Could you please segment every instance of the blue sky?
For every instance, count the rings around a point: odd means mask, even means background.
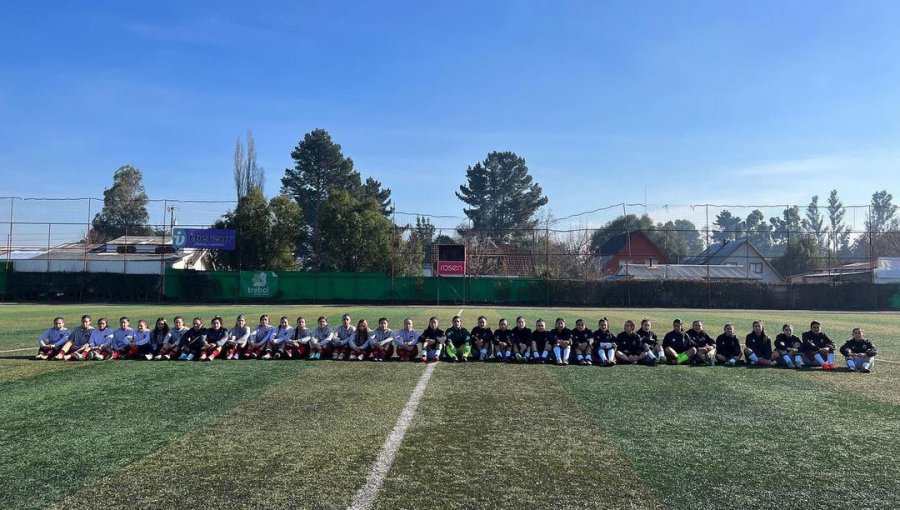
[[[364,176],[373,176],[392,189],[399,210],[462,217],[462,205],[453,195],[469,166],[493,150],[513,150],[523,157],[550,199],[549,212],[556,218],[626,200],[654,204],[804,204],[836,187],[846,204],[865,204],[879,188],[900,194],[900,114],[900,2],[867,1],[641,2],[267,2],[260,7],[244,2],[25,2],[0,2],[0,44],[6,50],[0,64],[0,166],[4,183],[0,195],[67,197],[101,195],[116,167],[129,162],[143,170],[148,193],[155,198],[233,200],[231,163],[234,140],[252,128],[268,181],[267,194],[276,194],[293,148],[306,131],[327,128]],[[602,222],[606,215],[578,217],[581,224]],[[436,219],[440,225],[455,225],[459,219]]]

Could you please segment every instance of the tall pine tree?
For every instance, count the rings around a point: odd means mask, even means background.
[[[466,174],[468,185],[461,185],[455,196],[470,207],[464,208],[464,213],[472,222],[472,226],[478,235],[488,237],[500,241],[506,241],[528,230],[533,229],[538,225],[534,215],[538,209],[548,203],[548,198],[543,195],[541,187],[530,177],[525,160],[512,152],[491,152],[484,161],[468,167]]]
[[[102,210],[93,218],[91,230],[88,235],[90,242],[100,243],[126,235],[150,235],[154,233],[153,229],[148,225],[149,215],[146,207],[149,200],[143,184],[141,171],[130,165],[124,165],[117,169],[113,176],[113,183],[111,187],[104,190],[104,204]]]
[[[363,201],[373,198],[379,205],[380,213],[386,217],[391,213],[390,204],[390,189],[382,187],[380,182],[368,177],[364,184],[359,173],[355,170],[352,159],[344,156],[340,145],[334,142],[328,132],[323,129],[316,129],[306,134],[290,154],[296,166],[285,170],[285,174],[281,181],[283,194],[293,197],[302,208],[307,241],[301,250],[307,266],[318,269],[321,265],[321,234],[322,222],[328,197],[335,190],[346,190],[353,198]]]

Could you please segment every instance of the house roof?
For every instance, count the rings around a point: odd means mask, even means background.
[[[760,276],[748,273],[746,268],[732,265],[718,266],[675,264],[650,265],[631,264],[620,267],[616,273],[610,276],[608,280],[622,280],[627,279],[644,280],[761,280]]]
[[[710,246],[697,256],[688,258],[682,262],[688,265],[720,265],[724,263],[727,258],[746,245],[756,251],[754,247],[745,239],[731,241],[723,244],[717,243]]]
[[[651,240],[641,231],[637,231],[629,234],[622,233],[609,239],[598,248],[598,252],[595,254],[601,257],[606,256],[613,256],[618,254],[626,247],[629,240],[629,238],[632,243],[638,236],[642,237],[659,251],[661,252],[654,242]]]

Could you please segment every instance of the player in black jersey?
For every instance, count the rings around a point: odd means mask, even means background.
[[[864,331],[857,327],[852,330],[852,338],[843,344],[839,352],[844,356],[849,370],[853,372],[858,370],[864,373],[869,373],[874,366],[875,358],[877,351],[874,345],[864,338]]]
[[[773,356],[772,342],[765,332],[763,323],[757,319],[752,325],[752,331],[746,336],[745,341],[744,356],[749,366],[767,366],[771,365]]]
[[[575,328],[572,332],[572,337],[575,353],[575,363],[582,365],[592,365],[592,357],[591,344],[593,333],[585,327],[585,323],[583,319],[577,319]]]
[[[615,353],[617,348],[616,337],[610,330],[608,320],[604,317],[598,321],[598,328],[593,334],[593,338],[594,358],[596,363],[606,366],[613,366],[616,362],[616,358]]]
[[[532,333],[531,329],[526,327],[524,318],[520,316],[516,318],[516,325],[512,330],[512,340],[516,361],[523,362],[528,358],[528,352],[531,342]]]

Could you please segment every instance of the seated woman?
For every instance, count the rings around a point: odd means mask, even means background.
[[[469,334],[471,339],[475,360],[487,361],[489,359],[494,339],[494,333],[487,325],[487,318],[481,315],[477,320],[477,326],[471,330]]]
[[[96,329],[92,332],[90,340],[90,359],[100,361],[110,359],[113,353],[112,349],[113,333],[108,326],[108,322],[106,318],[101,317],[98,321]]]
[[[393,354],[394,333],[389,327],[389,323],[387,318],[382,317],[378,321],[378,328],[372,333],[371,338],[372,356],[375,361],[383,361],[390,358]]]
[[[572,332],[572,339],[575,349],[575,355],[576,363],[580,365],[592,365],[592,356],[591,345],[593,334],[590,330],[586,328],[585,321],[580,318],[576,320],[575,328]]]
[[[618,334],[616,338],[617,349],[615,355],[617,362],[623,364],[645,364],[652,365],[648,360],[648,352],[645,348],[641,338],[634,332],[635,326],[634,321],[628,320],[623,325],[624,331]]]
[[[228,330],[223,327],[223,319],[219,316],[214,316],[211,320],[211,326],[206,329],[205,346],[200,352],[199,361],[213,361],[219,356],[225,345],[228,340]]]
[[[91,335],[95,329],[91,326],[91,319],[90,315],[82,315],[80,327],[72,331],[69,338],[69,342],[71,345],[69,349],[62,349],[69,353],[64,356],[65,360],[73,359],[79,361],[89,359],[91,350],[90,341]]]
[[[69,339],[70,333],[65,326],[65,320],[61,317],[56,317],[53,321],[53,326],[45,331],[39,336],[38,343],[38,352],[34,359],[43,360],[53,359],[58,356]]]
[[[641,327],[635,332],[640,336],[643,343],[648,354],[648,362],[662,363],[665,359],[663,349],[656,334],[652,330],[651,320],[648,317],[641,320]]]
[[[734,332],[734,328],[733,324],[729,323],[724,326],[724,332],[716,338],[715,360],[719,362],[731,366],[735,366],[742,356],[740,342]]]
[[[546,363],[549,357],[549,352],[554,341],[553,334],[546,329],[546,324],[544,320],[539,318],[536,322],[536,326],[532,334],[531,344],[532,362],[537,363]]]
[[[246,323],[246,317],[242,314],[236,317],[235,324],[228,332],[226,336],[226,341],[222,350],[226,353],[226,360],[238,360],[245,351],[248,345],[252,333],[249,327]]]
[[[169,336],[170,329],[165,318],[163,317],[158,317],[155,323],[154,327],[151,331],[150,340],[150,349],[153,360],[160,360],[160,352],[167,339]]]
[[[445,353],[447,361],[459,361],[466,362],[471,355],[471,341],[469,331],[465,328],[461,326],[461,319],[458,315],[451,318],[451,327],[445,331],[447,341]]]
[[[305,318],[301,316],[297,320],[292,336],[284,342],[283,346],[284,352],[284,356],[288,359],[301,359],[308,356],[310,349],[310,341],[312,337],[312,331],[308,329]]]
[[[329,345],[332,347],[331,356],[333,360],[344,360],[347,356],[349,352],[349,345],[350,339],[355,335],[355,329],[350,323],[352,318],[347,314],[342,315],[342,324],[336,330],[333,338]]]
[[[502,361],[509,362],[512,357],[512,331],[508,327],[508,321],[505,319],[500,319],[498,323],[498,329],[493,332],[492,348],[493,348],[495,361]]]
[[[289,319],[287,316],[282,316],[279,321],[279,325],[275,329],[269,346],[263,359],[270,359],[268,356],[278,359],[282,358],[285,354],[285,343],[290,340],[294,333],[294,328],[290,326]]]
[[[133,338],[133,346],[132,346],[128,357],[136,359],[143,359],[148,361],[153,359],[151,340],[151,333],[148,322],[144,319],[138,320],[138,326]]]
[[[412,361],[417,357],[418,351],[417,347],[420,334],[413,326],[413,322],[410,318],[406,318],[403,324],[403,328],[397,332],[394,338],[394,343],[400,361]]]
[[[835,366],[834,364],[836,345],[821,329],[821,322],[813,320],[810,325],[810,330],[802,334],[800,351],[803,356],[804,364],[814,367],[817,366],[824,370],[834,370]]]
[[[178,360],[185,361],[192,361],[198,357],[200,352],[206,345],[205,337],[206,331],[203,325],[203,320],[199,317],[195,317],[192,321],[192,327],[186,331],[182,337],[180,350],[181,354]]]
[[[745,342],[744,356],[749,366],[771,366],[773,355],[772,343],[765,331],[763,323],[757,319],[752,325],[752,332],[746,335]]]
[[[843,344],[839,352],[844,356],[849,372],[861,371],[863,373],[869,373],[874,367],[875,358],[877,351],[873,344],[864,338],[864,331],[859,327],[852,329],[852,338]]]
[[[171,328],[166,338],[164,339],[159,351],[155,357],[156,360],[169,360],[179,356],[182,345],[182,341],[183,335],[189,330],[185,325],[184,317],[180,316],[176,316],[173,320],[173,328]]]
[[[266,313],[260,316],[258,325],[251,334],[245,353],[246,357],[253,359],[259,358],[266,359],[271,359],[272,341],[275,333],[275,329],[270,323],[270,318]],[[267,353],[270,358],[264,358]]]
[[[430,317],[428,327],[422,333],[419,339],[421,358],[421,362],[435,362],[439,361],[443,349],[446,342],[445,332],[439,328],[439,322],[437,317]]]
[[[326,355],[332,350],[331,343],[335,336],[332,328],[328,325],[326,317],[320,316],[317,320],[318,327],[312,332],[312,336],[310,340],[310,360],[320,360],[324,351]]]
[[[516,325],[512,330],[512,346],[515,353],[515,359],[519,362],[524,362],[528,357],[528,351],[531,343],[532,331],[526,325],[524,317],[519,316],[516,320]]]
[[[598,322],[598,328],[593,334],[594,344],[593,342],[594,354],[594,358],[597,363],[606,366],[613,366],[616,362],[616,358],[615,353],[617,349],[616,341],[616,337],[609,329],[609,324],[607,318],[603,317]]]
[[[113,331],[113,340],[112,344],[113,352],[111,359],[127,358],[132,351],[134,346],[134,337],[135,331],[130,326],[130,321],[128,317],[121,317],[119,322],[120,327]]]
[[[793,327],[789,324],[783,324],[782,333],[777,335],[774,344],[776,358],[787,367],[801,369],[803,365],[802,357],[800,353],[801,340],[793,334]]]
[[[714,340],[704,331],[702,321],[696,320],[692,322],[692,328],[686,332],[692,341],[696,351],[694,356],[691,361],[695,364],[704,364],[708,366],[713,366],[715,361],[716,348]]]
[[[348,347],[350,351],[349,360],[354,361],[354,360],[361,361],[368,357],[371,350],[371,336],[366,318],[359,321],[353,335],[349,338]]]
[[[690,337],[682,328],[682,323],[680,319],[673,320],[673,329],[665,335],[663,342],[664,353],[669,364],[685,364],[696,355],[696,349]]]
[[[554,329],[552,332],[552,337],[555,343],[553,350],[556,365],[568,365],[571,352],[572,338],[572,331],[567,327],[564,318],[557,318]]]

